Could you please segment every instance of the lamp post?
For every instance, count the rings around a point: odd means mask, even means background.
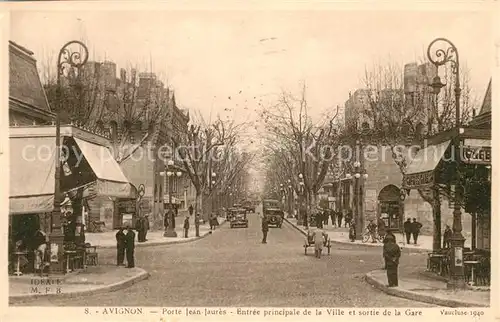
[[[356,226],[356,239],[361,240],[363,232],[364,227],[363,204],[363,190],[364,185],[362,180],[366,180],[368,177],[368,175],[363,168],[362,170],[361,163],[358,161],[354,161],[354,174],[347,173],[346,176],[347,179],[354,179],[354,218]]]
[[[50,272],[58,274],[64,273],[64,264],[62,260],[64,249],[64,236],[61,226],[61,209],[60,205],[62,201],[62,197],[60,189],[61,159],[61,151],[60,128],[61,126],[60,113],[62,109],[62,91],[61,76],[72,77],[76,74],[80,77],[80,69],[84,66],[88,59],[88,50],[85,44],[79,41],[74,40],[66,43],[59,51],[57,66],[57,106],[55,123],[56,131],[55,146],[56,144],[55,155],[55,178],[53,205],[53,210],[51,214],[51,225],[49,238],[50,250]],[[78,51],[73,49],[78,47]]]
[[[291,181],[289,178],[287,182],[288,184],[288,213],[289,217],[293,217],[293,196],[293,192],[292,188]]]
[[[451,238],[450,265],[450,275],[447,284],[448,288],[465,288],[465,279],[463,261],[463,250],[465,239],[462,234],[462,216],[461,212],[462,196],[462,190],[459,186],[459,157],[455,156],[456,168],[454,204],[452,234]],[[455,99],[455,126],[457,130],[457,134],[454,140],[455,152],[460,145],[459,132],[460,134],[460,97],[461,93],[459,67],[459,56],[457,48],[452,42],[445,38],[437,38],[428,45],[427,55],[430,62],[435,65],[438,71],[440,66],[450,63],[452,73],[455,79],[454,89]],[[431,85],[437,100],[441,88],[446,85],[442,83],[439,76],[435,76]],[[447,49],[438,48],[433,52],[433,46],[438,43],[443,43]]]
[[[174,176],[181,177],[183,172],[179,171],[175,172],[173,168],[174,164],[174,160],[168,160],[165,166],[165,172],[160,172],[160,176],[166,176],[168,183],[168,200],[169,204],[168,206],[169,210],[167,214],[171,218],[167,218],[168,222],[168,226],[164,233],[164,237],[177,237],[177,234],[175,230],[175,215],[172,202],[173,178]]]
[[[211,177],[210,194],[211,192],[211,203],[212,213],[214,212],[215,206],[214,189],[216,183],[215,179],[216,177],[216,173],[214,172],[212,172]]]
[[[299,173],[298,178],[299,176],[299,189],[300,193],[299,204],[300,202],[299,211],[301,212],[300,217],[303,222],[303,226],[307,229],[308,227],[307,212],[306,205],[304,205],[304,184],[304,178],[302,173]]]

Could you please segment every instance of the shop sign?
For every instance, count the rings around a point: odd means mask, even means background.
[[[403,186],[408,189],[413,188],[418,188],[426,186],[432,185],[434,181],[434,178],[433,171],[426,171],[428,172],[410,174],[404,175],[403,182]]]
[[[466,146],[462,146],[462,161],[467,163],[476,164],[491,164],[491,147],[482,147]]]

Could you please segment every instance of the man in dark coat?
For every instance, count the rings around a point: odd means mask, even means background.
[[[351,242],[354,242],[356,238],[356,225],[354,221],[351,221],[349,225],[349,238]]]
[[[338,211],[336,215],[337,219],[338,227],[340,228],[342,224],[342,221],[343,215],[341,211]]]
[[[412,228],[412,233],[415,246],[417,243],[418,237],[421,229],[423,225],[414,218],[413,217]]]
[[[125,235],[126,254],[127,260],[127,268],[131,268],[135,267],[134,255],[135,247],[135,234],[131,228],[127,226],[126,228],[127,232]]]
[[[124,265],[125,251],[126,237],[123,231],[123,227],[120,227],[118,231],[115,236],[116,236],[117,248],[117,266],[122,266]]]
[[[138,233],[138,242],[143,242],[145,241],[145,237],[144,229],[145,227],[144,220],[145,222],[144,217],[139,217],[137,220],[136,225],[136,229]]]
[[[192,205],[190,205],[188,209],[189,215],[192,216],[194,209]]]
[[[187,217],[185,218],[183,227],[184,231],[184,237],[187,238],[188,238],[188,234],[190,225],[189,220],[189,216],[185,216]]]
[[[337,212],[333,210],[330,209],[329,211],[329,215],[332,222],[332,225],[334,228],[337,222],[336,220],[337,214]]]
[[[349,211],[346,213],[345,220],[345,228],[346,226],[351,224],[353,218],[352,213],[353,212]]]
[[[413,226],[412,228],[412,225],[411,220],[409,217],[406,222],[405,222],[403,226],[406,238],[406,243],[409,244],[410,244],[410,240]]]
[[[446,248],[450,248],[451,244],[452,230],[451,230],[449,225],[446,225],[445,230],[443,234],[443,248],[448,249]]]
[[[399,259],[401,255],[401,251],[399,247],[393,238],[389,237],[383,247],[383,255],[386,263],[386,267],[388,283],[388,287],[398,287],[398,271]]]
[[[265,244],[267,243],[267,236],[269,228],[268,223],[266,216],[263,216],[262,221],[262,230],[263,236],[262,243]]]
[[[322,214],[323,222],[324,226],[327,226],[328,224],[329,215],[328,217],[329,210],[330,209],[327,208],[323,209]],[[332,221],[332,225],[334,225],[333,223]]]
[[[200,237],[199,233],[200,221],[201,216],[200,214],[196,214],[194,222],[195,224],[196,237]]]
[[[393,231],[388,230],[386,234],[385,235],[383,242],[384,246],[390,239],[394,239],[392,240],[396,241],[396,237],[395,236],[392,232]],[[387,262],[384,256],[384,268],[386,271],[387,267]]]

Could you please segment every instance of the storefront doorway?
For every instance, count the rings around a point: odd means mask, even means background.
[[[394,185],[386,185],[380,192],[378,196],[378,200],[379,206],[378,216],[384,220],[386,225],[390,230],[397,231],[401,229],[403,222],[402,214],[404,213],[403,204],[400,199],[400,189]]]

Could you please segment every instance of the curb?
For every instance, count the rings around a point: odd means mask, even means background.
[[[384,245],[380,244],[373,245],[369,243],[363,243],[361,244],[357,243],[353,243],[349,241],[342,241],[330,239],[332,243],[343,244],[347,244],[355,246],[366,247],[381,247]],[[410,248],[403,246],[403,250],[407,250],[408,252],[421,253],[427,253],[433,251],[428,249],[414,248]],[[284,222],[285,221],[305,236],[307,235],[302,229],[295,224],[289,221],[288,219],[284,218]]]
[[[436,305],[440,306],[451,307],[489,307],[491,306],[480,303],[467,302],[465,301],[449,299],[427,295],[413,291],[402,289],[397,287],[395,288],[391,288],[387,287],[384,283],[382,283],[373,276],[373,271],[365,274],[365,281],[376,288],[387,294],[398,297],[409,299],[415,301],[427,303]]]
[[[200,237],[197,237],[185,240],[167,241],[169,240],[149,243],[146,244],[142,243],[136,243],[135,246],[138,247],[147,247],[156,246],[169,245],[182,244],[197,241],[206,237],[209,235],[211,235],[211,231],[208,231],[200,235]],[[97,246],[97,249],[116,249],[116,245],[106,245],[104,246]],[[223,222],[219,224],[219,227],[226,223],[225,219]]]
[[[13,302],[20,301],[28,299],[38,299],[36,298],[52,299],[71,298],[86,295],[91,295],[103,293],[112,292],[121,289],[126,288],[138,282],[149,278],[150,274],[143,269],[139,268],[140,272],[134,276],[121,281],[115,283],[94,288],[95,289],[88,289],[80,291],[75,291],[66,293],[56,294],[35,294],[17,295],[9,296],[9,302]]]

